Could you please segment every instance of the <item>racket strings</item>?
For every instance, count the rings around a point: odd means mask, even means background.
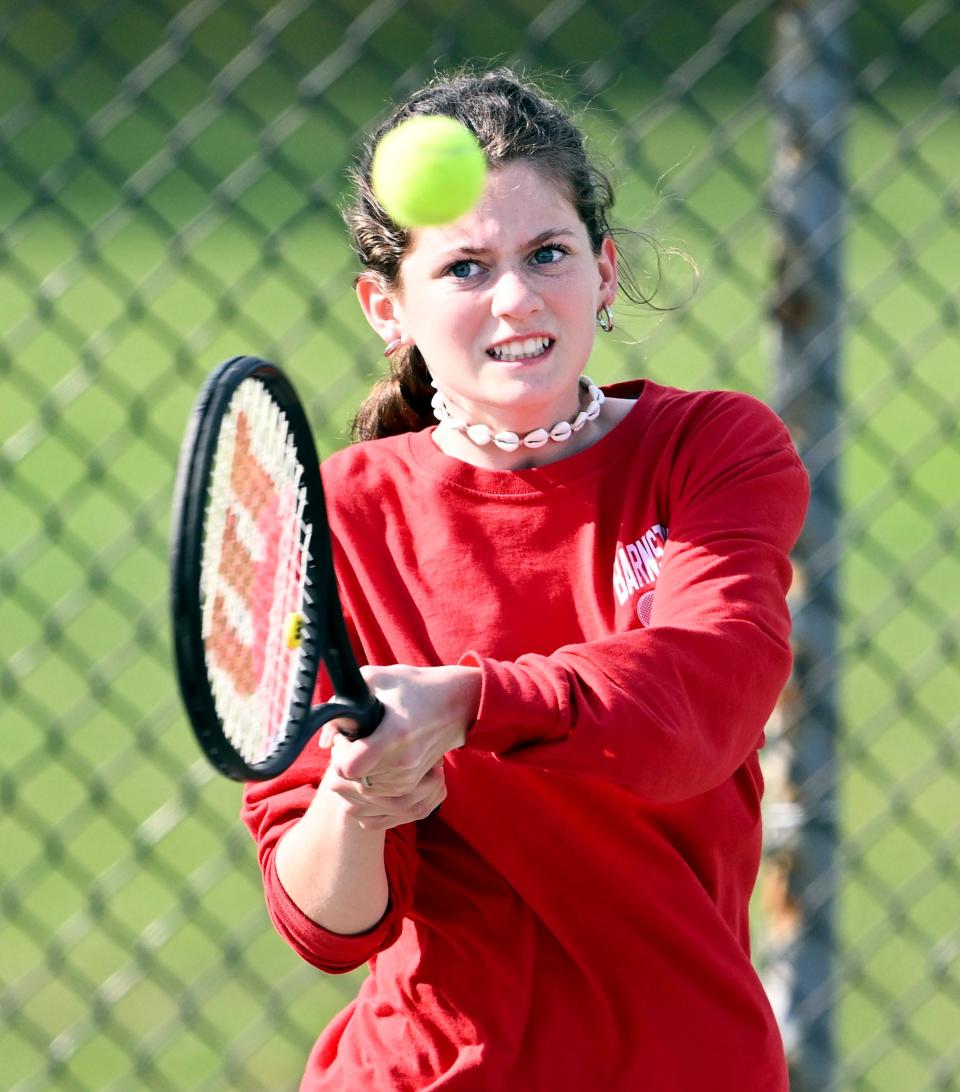
[[[285,636],[291,614],[302,612],[310,594],[306,582],[312,530],[307,517],[303,469],[287,419],[262,383],[252,378],[240,383],[223,418],[211,475],[201,570],[202,634],[207,650],[208,673],[217,713],[229,741],[248,764],[269,757],[285,739],[298,692],[305,648],[291,647]]]

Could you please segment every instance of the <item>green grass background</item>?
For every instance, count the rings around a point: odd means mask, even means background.
[[[773,342],[766,314],[772,246],[765,185],[770,157],[769,116],[757,94],[770,18],[746,21],[722,59],[676,99],[666,78],[699,56],[724,6],[669,6],[645,37],[625,35],[636,6],[609,1],[548,25],[536,3],[487,4],[481,17],[461,4],[409,3],[379,24],[365,5],[252,5],[114,5],[92,1],[71,6],[25,2],[0,9],[0,385],[0,729],[3,738],[0,1086],[12,1088],[293,1088],[315,1034],[354,990],[359,977],[328,978],[297,962],[267,926],[252,845],[236,819],[239,788],[215,779],[198,758],[174,690],[166,612],[166,541],[173,467],[180,436],[201,377],[223,357],[246,350],[282,361],[307,396],[324,453],[343,445],[349,415],[378,366],[379,349],[349,292],[353,266],[336,211],[356,130],[370,123],[396,88],[419,82],[435,57],[527,55],[539,69],[592,88],[588,129],[619,183],[618,219],[684,249],[702,271],[694,299],[666,316],[618,307],[618,333],[601,341],[590,371],[600,381],[641,374],[682,386],[735,386],[769,396]],[[959,20],[932,24],[917,53],[897,53],[894,27],[909,9],[892,2],[854,21],[855,67],[862,84],[847,143],[852,195],[845,259],[850,308],[844,355],[840,793],[842,824],[838,1017],[844,1087],[888,1091],[955,1086],[960,1019],[957,724],[958,484],[958,342],[960,121],[942,83]],[[666,262],[665,299],[688,295],[689,267],[678,257]]]

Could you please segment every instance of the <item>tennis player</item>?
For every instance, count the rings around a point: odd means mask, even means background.
[[[434,1089],[504,1092],[786,1092],[782,1040],[750,958],[748,907],[761,853],[759,750],[767,720],[789,672],[788,553],[801,531],[808,481],[786,430],[769,408],[742,393],[681,391],[643,378],[599,389],[585,377],[596,337],[612,327],[616,291],[642,299],[623,267],[608,219],[613,190],[585,155],[583,139],[563,110],[505,71],[435,81],[400,106],[362,154],[348,220],[361,264],[356,293],[366,318],[386,345],[390,370],[358,411],[355,442],[323,467],[341,594],[365,677],[386,707],[385,719],[370,738],[352,743],[329,727],[284,776],[245,789],[244,817],[258,844],[269,912],[279,932],[303,958],[330,974],[370,965],[359,995],[323,1032],[309,1060],[301,1088],[376,1091]],[[450,226],[402,231],[387,219],[369,188],[371,151],[387,129],[414,113],[457,116],[477,134],[492,168],[478,207]]]

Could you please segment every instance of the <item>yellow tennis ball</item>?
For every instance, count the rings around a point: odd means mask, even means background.
[[[487,171],[486,159],[477,139],[469,129],[450,116],[432,115],[410,118],[391,130],[380,140],[373,158],[371,180],[377,199],[396,224],[407,228],[446,224],[454,221],[474,207],[483,192]]]

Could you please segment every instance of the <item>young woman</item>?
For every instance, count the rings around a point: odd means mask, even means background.
[[[757,753],[768,717],[789,671],[788,556],[806,511],[807,478],[782,423],[758,401],[733,392],[684,392],[641,379],[598,390],[584,375],[598,329],[611,328],[619,259],[607,219],[613,192],[587,159],[580,134],[561,110],[504,71],[433,83],[400,107],[364,150],[348,220],[362,266],[356,287],[363,313],[387,346],[391,372],[359,411],[356,442],[324,465],[341,593],[365,676],[388,710],[374,736],[351,744],[331,726],[286,775],[246,788],[244,816],[258,843],[269,911],[281,935],[310,963],[334,974],[370,963],[358,997],[323,1033],[309,1061],[302,1089],[783,1092],[788,1085],[778,1030],[749,956],[748,904],[759,861],[761,780]],[[385,131],[412,114],[456,116],[477,134],[492,168],[481,204],[451,226],[401,231],[378,206],[368,183],[372,150]]]

